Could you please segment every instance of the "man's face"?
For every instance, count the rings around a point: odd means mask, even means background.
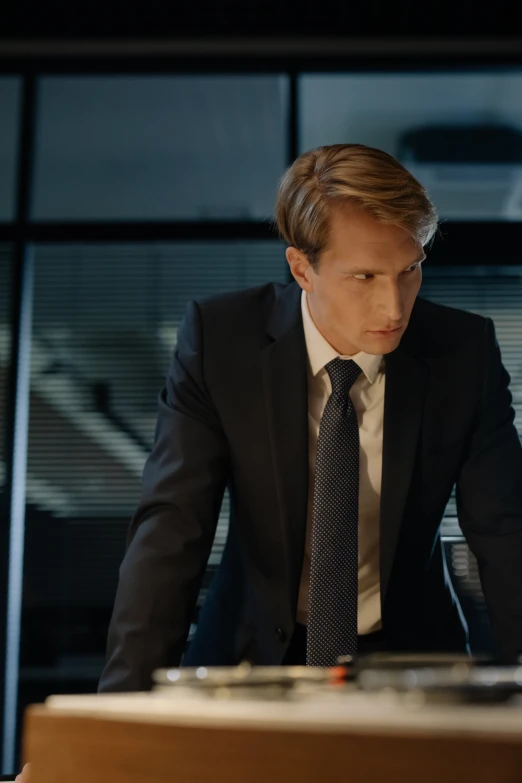
[[[360,210],[350,206],[336,208],[333,212],[329,245],[321,255],[317,270],[313,269],[304,255],[294,247],[287,248],[287,257],[292,273],[299,284],[306,291],[311,315],[320,332],[341,355],[353,355],[361,351],[371,354],[387,354],[397,347],[406,328],[422,279],[421,263],[425,256],[421,245],[417,243],[400,227],[380,224]]]

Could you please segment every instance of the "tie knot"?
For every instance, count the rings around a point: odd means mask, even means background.
[[[350,390],[362,371],[358,364],[351,360],[344,360],[338,357],[324,365],[332,384],[332,394],[342,393],[348,395]]]

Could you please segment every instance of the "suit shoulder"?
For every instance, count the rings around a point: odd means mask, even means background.
[[[217,325],[222,327],[228,324],[233,324],[237,330],[243,326],[256,323],[265,323],[274,305],[275,300],[286,287],[285,284],[269,282],[263,285],[216,295],[195,301],[195,303],[201,314],[203,322],[207,328]]]
[[[482,346],[487,327],[487,319],[483,316],[463,310],[434,302],[422,297],[417,297],[411,317],[407,340],[413,350],[421,355],[465,354],[470,353],[474,354],[476,349]]]
[[[435,328],[447,329],[452,331],[456,328],[472,333],[483,332],[487,320],[484,316],[468,311],[437,303],[422,297],[418,297],[415,304],[416,315],[428,326]]]

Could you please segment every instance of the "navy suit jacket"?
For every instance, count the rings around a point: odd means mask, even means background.
[[[108,661],[99,685],[102,691],[147,689],[153,669],[180,663],[212,543],[224,490],[231,490],[231,522],[223,559],[200,616],[196,635],[182,661],[187,665],[230,665],[246,657],[257,664],[281,664],[294,627],[305,540],[308,470],[307,359],[300,304],[299,286],[273,284],[189,304],[159,404],[155,444],[144,470],[142,498],[131,523],[108,639]],[[393,648],[399,651],[466,651],[468,632],[448,576],[440,535],[440,522],[455,483],[459,523],[479,566],[482,585],[501,656],[512,661],[522,652],[522,447],[514,425],[508,374],[503,366],[491,319],[428,302],[418,297],[399,347],[385,356],[386,374],[380,536],[380,574],[383,629]]]

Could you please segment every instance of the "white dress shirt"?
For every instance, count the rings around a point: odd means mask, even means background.
[[[297,621],[305,625],[308,619],[312,518],[317,443],[321,418],[332,387],[325,365],[338,356],[342,359],[352,359],[362,368],[362,373],[352,387],[350,394],[358,418],[360,446],[358,542],[358,634],[365,634],[381,629],[380,581],[379,572],[379,541],[384,399],[385,385],[384,360],[382,355],[372,355],[360,352],[353,356],[341,356],[327,341],[319,331],[311,317],[305,291],[302,292],[301,305],[308,360],[309,488],[305,553],[298,602]]]

